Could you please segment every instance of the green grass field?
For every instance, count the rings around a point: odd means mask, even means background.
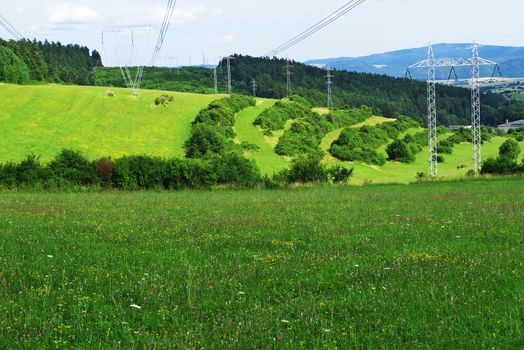
[[[143,90],[139,98],[132,97],[130,90],[111,88],[115,93],[114,98],[106,95],[107,88],[51,85],[29,86],[21,86],[0,84],[0,126],[0,162],[19,160],[30,154],[40,155],[45,162],[65,148],[70,148],[79,150],[92,159],[104,156],[116,157],[133,154],[144,154],[167,157],[174,156],[183,157],[183,144],[189,138],[191,122],[195,119],[197,112],[219,97],[215,95],[203,95],[166,92],[174,97],[173,103],[167,107],[156,107],[153,100],[164,92]]]
[[[119,193],[49,194],[0,193],[0,349],[98,348],[105,349],[223,349],[230,348],[449,349],[522,349],[524,345],[524,183],[521,178],[383,186],[307,188],[269,191],[264,190],[161,193]]]

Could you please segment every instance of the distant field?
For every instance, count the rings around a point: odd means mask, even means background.
[[[90,158],[109,156],[117,157],[127,154],[145,154],[159,156],[183,156],[183,144],[189,138],[190,126],[198,112],[220,96],[167,92],[175,97],[173,103],[167,107],[158,107],[154,105],[154,99],[164,92],[143,90],[139,98],[132,97],[130,90],[111,88],[115,93],[114,97],[105,96],[107,88],[51,85],[39,86],[18,86],[1,84],[0,89],[0,161],[19,160],[30,154],[40,155],[45,162],[57,154],[62,148],[73,148],[81,151]]]
[[[224,349],[228,348],[391,349],[524,349],[524,247],[524,181],[520,179],[495,179],[489,180],[411,185],[307,188],[269,191],[262,190],[159,193],[44,194],[0,193],[0,349],[94,349]]]

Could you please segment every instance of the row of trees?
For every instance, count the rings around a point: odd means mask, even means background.
[[[0,80],[5,82],[18,83],[27,83],[31,81],[85,85],[93,85],[95,81],[93,69],[102,65],[100,54],[96,51],[90,52],[89,48],[78,45],[63,45],[59,42],[40,41],[23,39],[18,41],[13,40],[7,41],[0,39]],[[9,74],[1,73],[10,69],[16,72],[14,80]],[[9,61],[16,61],[17,65],[9,67]],[[10,56],[9,60],[4,58]]]

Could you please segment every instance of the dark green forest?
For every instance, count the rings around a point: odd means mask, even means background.
[[[0,81],[15,83],[43,82],[84,85],[94,85],[95,80],[93,69],[101,64],[101,55],[96,51],[90,52],[89,48],[78,45],[63,45],[59,42],[37,41],[36,40],[30,41],[25,39],[18,41],[11,40],[7,41],[0,39],[0,46],[2,54],[0,56]],[[12,62],[16,62],[16,71],[9,74],[1,73],[13,70]]]
[[[424,82],[394,78],[383,75],[338,71],[334,71],[334,103],[336,107],[349,109],[364,106],[370,106],[376,114],[388,117],[407,115],[425,125],[426,116],[426,86]],[[235,55],[231,65],[233,92],[244,94],[252,94],[252,80],[257,79],[257,96],[262,97],[279,99],[287,96],[285,59],[257,58],[246,56]],[[143,84],[144,88],[187,92],[214,93],[213,70],[206,68],[198,67],[178,68],[147,68]],[[326,106],[326,70],[296,62],[292,62],[292,93],[302,96],[318,107]],[[438,87],[439,123],[443,125],[470,125],[470,91],[462,88],[443,86]],[[524,114],[524,103],[506,98],[498,94],[484,93],[482,100],[483,124],[494,126],[507,120],[521,119]],[[96,73],[96,85],[124,86],[123,80],[118,69],[110,68],[97,68]],[[227,74],[227,66],[225,60],[219,63],[217,71],[219,92],[225,93]]]

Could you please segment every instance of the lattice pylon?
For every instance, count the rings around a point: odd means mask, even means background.
[[[436,74],[434,53],[431,44],[428,48],[428,60],[427,93],[428,117],[428,141],[429,155],[429,177],[438,177],[438,145],[437,122],[437,113],[436,90]]]
[[[232,94],[231,68],[231,58],[229,55],[227,58],[227,94]]]
[[[327,108],[330,110],[334,109],[333,108],[333,93],[332,89],[333,85],[333,81],[332,80],[333,76],[331,72],[331,68],[329,67],[326,68],[327,72],[327,76],[326,74],[327,82],[327,91],[328,89],[327,96]]]
[[[481,108],[480,85],[480,66],[478,48],[477,44],[473,42],[472,53],[472,70],[471,93],[471,116],[473,140],[472,139],[473,147],[473,173],[476,175],[480,174],[482,158],[481,151],[482,142],[481,131]]]

